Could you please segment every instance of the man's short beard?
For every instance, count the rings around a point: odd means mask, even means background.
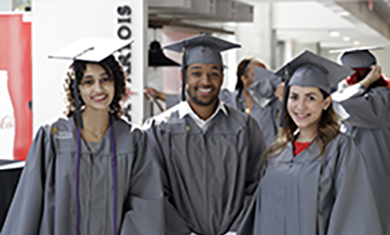
[[[186,96],[194,103],[198,105],[204,106],[208,106],[215,102],[218,98],[217,96],[213,96],[208,102],[204,102],[200,101],[197,97],[193,96],[192,96],[187,92],[186,91]]]

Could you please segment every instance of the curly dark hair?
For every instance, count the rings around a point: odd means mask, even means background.
[[[122,67],[112,54],[106,58],[98,63],[107,73],[112,78],[114,82],[115,92],[114,97],[109,107],[109,112],[118,120],[124,113],[121,105],[121,101],[126,97],[126,83],[125,74]],[[89,62],[76,60],[70,67],[73,67],[73,70],[67,73],[65,88],[67,105],[67,109],[64,113],[69,117],[74,114],[76,109],[74,95],[74,91],[73,86],[74,80],[71,78],[73,71],[76,75],[78,85],[81,84],[82,77],[86,68],[86,64],[95,62]],[[79,93],[80,107],[84,107],[85,103]]]

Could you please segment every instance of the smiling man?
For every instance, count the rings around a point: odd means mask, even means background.
[[[254,119],[249,115],[227,106],[217,98],[223,81],[223,66],[220,52],[232,48],[240,46],[208,35],[200,35],[171,45],[165,48],[179,52],[183,52],[182,75],[183,81],[183,101],[160,115],[147,121],[146,128],[151,141],[155,156],[162,170],[162,177],[165,200],[165,213],[166,229],[165,234],[174,235],[197,234],[220,235],[234,230],[235,224],[239,223],[241,214],[247,206],[258,183],[260,174],[257,167],[261,156],[265,149],[263,134]]]

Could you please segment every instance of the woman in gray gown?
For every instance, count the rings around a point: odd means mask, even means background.
[[[350,70],[310,52],[306,51],[300,55],[276,73],[283,74],[287,70],[292,76],[287,82],[282,115],[282,126],[275,141],[264,153],[261,163],[262,177],[253,200],[238,233],[244,235],[341,235],[354,235],[383,234],[381,228],[363,156],[352,137],[340,133],[338,120],[332,106],[330,91],[331,87],[350,74]]]
[[[51,124],[40,127],[31,146],[26,164],[2,231],[3,235],[38,235],[125,234],[141,234],[146,235],[163,234],[163,197],[158,167],[152,161],[144,132],[121,119],[122,111],[120,103],[125,95],[125,76],[121,67],[113,55],[102,54],[100,59],[96,54],[104,53],[106,47],[115,46],[116,41],[101,41],[97,40],[89,45],[79,41],[66,50],[78,49],[71,57],[74,61],[65,86],[68,104],[66,115]],[[76,117],[78,101],[75,102],[75,94],[79,94],[78,99],[81,106],[81,115]]]

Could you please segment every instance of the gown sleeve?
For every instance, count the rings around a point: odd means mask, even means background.
[[[248,123],[248,136],[249,146],[247,167],[245,180],[246,178],[244,193],[244,202],[243,207],[240,214],[237,218],[235,222],[232,227],[233,230],[237,230],[240,224],[241,224],[246,213],[254,196],[259,183],[260,177],[260,169],[259,165],[261,157],[264,152],[266,148],[265,141],[261,130],[256,122],[253,118],[249,116]]]
[[[180,103],[181,99],[181,95],[175,94],[166,94],[166,101],[165,99],[166,104],[166,108],[167,110],[176,105]]]
[[[259,165],[262,154],[265,152],[266,148],[264,137],[262,132],[260,128],[256,122],[253,118],[249,116],[248,125],[249,136],[248,139],[250,143],[248,155],[247,169],[246,174],[246,184],[245,190],[246,200],[246,207],[249,203],[256,189],[260,179],[260,169]]]
[[[148,124],[147,134],[151,143],[151,149],[154,157],[159,167],[162,183],[164,198],[164,206],[165,228],[165,235],[176,235],[189,234],[192,233],[183,217],[179,214],[177,210],[171,201],[171,187],[169,181],[165,160],[166,158],[164,149],[161,144],[161,140],[162,136],[157,125],[156,127],[153,119]]]
[[[257,187],[256,191],[249,205],[246,210],[242,220],[242,222],[239,226],[237,231],[237,235],[259,235],[259,234],[258,230],[256,226],[260,223],[256,223],[257,219],[257,213],[259,213],[261,208],[260,207],[261,203],[260,202],[260,183]]]
[[[332,211],[330,216],[327,235],[351,234],[356,235],[378,234],[379,235],[383,234],[379,218],[367,172],[366,165],[363,158],[362,153],[352,138],[349,138],[346,142],[341,145],[338,158],[338,162],[335,167],[334,178],[334,196],[335,200]]]
[[[25,166],[23,170],[5,222],[1,234],[5,235],[10,234],[37,235],[41,229],[41,222],[43,211],[43,205],[45,189],[45,182],[47,169],[55,154],[50,139],[50,135],[42,126],[37,133],[30,148]]]
[[[390,118],[390,89],[385,87],[381,87],[371,88],[367,90],[360,84],[356,84],[339,91],[335,92],[332,96],[333,101],[341,105],[345,111],[350,115],[347,121],[349,125],[361,127],[366,128],[377,128],[390,125],[388,121]]]
[[[131,209],[125,213],[123,224],[120,235],[134,234],[143,235],[148,235],[152,234],[157,235],[164,235],[163,195],[161,185],[160,172],[152,157],[152,153],[150,150],[150,144],[145,133],[137,129],[137,132],[133,135],[135,150],[134,159],[130,183],[130,191],[129,200]]]

